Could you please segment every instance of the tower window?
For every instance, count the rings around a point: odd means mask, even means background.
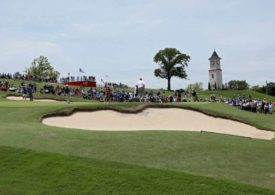
[[[214,79],[214,74],[212,74],[212,79]]]

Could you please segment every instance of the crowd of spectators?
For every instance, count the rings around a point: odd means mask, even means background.
[[[262,100],[258,99],[254,99],[250,96],[246,97],[247,96],[236,96],[231,99],[225,99],[224,102],[230,105],[238,108],[242,110],[246,110],[246,111],[262,113],[267,114],[272,114],[274,110],[274,104],[272,101],[265,99]]]
[[[19,86],[13,85],[15,84],[10,84],[10,82],[6,80],[4,81],[0,81],[0,90],[3,91],[8,91],[12,92],[23,93],[25,88],[28,88],[26,87],[31,86],[33,90],[33,93],[35,93],[37,89],[36,84],[35,82],[29,83],[28,85],[24,83],[24,81],[21,82]]]
[[[56,83],[57,81],[57,80],[48,76],[46,77],[37,77],[37,76],[21,74],[17,72],[17,73],[12,74],[8,73],[3,73],[1,74],[0,72],[0,79],[8,79],[6,80],[11,79],[15,80],[32,81],[36,81],[51,82]]]
[[[60,84],[46,84],[39,90],[41,94],[50,94],[58,96],[73,97],[81,97],[85,99],[90,100],[109,102],[154,102],[158,103],[175,102],[200,101],[217,102],[223,102],[227,104],[238,108],[242,110],[267,114],[268,113],[272,114],[274,110],[274,103],[266,99],[261,100],[259,99],[254,99],[250,96],[236,95],[232,98],[217,98],[214,94],[208,99],[199,99],[195,90],[188,93],[183,90],[177,90],[172,93],[167,94],[167,92],[161,90],[157,91],[149,90],[151,91],[146,91],[144,86],[144,91],[139,89],[137,85],[132,91],[126,90],[128,91],[122,90],[122,84],[105,83],[104,87],[96,88],[71,87]],[[19,86],[15,86],[14,84],[10,84],[8,80],[2,80],[4,79],[15,78],[10,74],[0,74],[1,81],[0,82],[0,91],[6,91],[15,92],[21,94],[24,99],[27,97],[33,98],[33,94],[37,92],[37,87],[35,82],[22,80]],[[29,84],[25,84],[26,81]]]
[[[0,81],[0,90],[3,91],[8,91],[9,89],[9,82],[7,81]]]
[[[180,91],[176,91],[173,95],[166,95],[160,91],[155,92],[155,94],[152,90],[150,91],[145,91],[143,95],[140,95],[138,90],[134,90],[133,92],[117,91],[113,91],[108,87],[107,87],[103,89],[105,90],[93,91],[88,91],[87,95],[88,99],[91,95],[92,99],[95,99],[103,101],[107,101],[128,102],[152,102],[159,103],[176,102],[180,102],[182,98],[181,97],[182,93]]]
[[[66,94],[66,89],[69,88],[69,92],[70,96],[75,97],[81,97],[85,99],[92,100],[111,102],[160,102],[158,103],[165,102],[178,102],[182,101],[182,92],[179,90],[175,91],[174,95],[166,95],[160,91],[154,93],[153,91],[145,91],[144,95],[140,95],[137,90],[133,90],[132,92],[121,90],[114,90],[114,88],[108,86],[101,88],[87,88],[89,89],[82,87],[71,87],[56,85],[55,87],[52,85],[44,85],[42,89],[41,87],[40,93],[46,94],[50,94],[60,96],[65,96]]]
[[[76,96],[81,97],[85,99],[102,101],[111,102],[154,102],[158,103],[175,102],[199,101],[218,102],[223,102],[227,104],[238,108],[242,110],[245,110],[253,112],[266,113],[273,113],[274,106],[272,102],[265,99],[262,100],[258,99],[254,99],[250,96],[235,96],[232,98],[217,98],[214,94],[208,99],[198,99],[197,93],[193,90],[190,94],[186,94],[186,92],[182,90],[177,90],[172,94],[166,95],[164,91],[145,91],[144,94],[140,95],[136,87],[132,92],[128,92],[121,90],[114,90],[114,88],[106,85],[102,88],[92,88],[86,89],[82,87],[78,88],[70,88],[70,96]],[[65,87],[59,87],[58,84],[55,88],[50,85],[45,85],[41,93],[51,93],[55,95],[65,95]]]
[[[61,83],[68,82],[83,81],[89,81],[96,82],[96,77],[94,76],[87,76],[83,75],[85,76],[75,76],[61,77],[60,80]]]

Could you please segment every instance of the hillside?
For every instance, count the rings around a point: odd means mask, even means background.
[[[235,96],[237,97],[240,96],[247,96],[251,95],[253,99],[265,99],[263,98],[270,100],[275,101],[275,97],[260,93],[255,91],[249,90],[221,90],[213,91],[205,90],[197,93],[200,98],[208,98],[212,95],[214,94],[217,98],[221,97],[226,98],[231,98]]]

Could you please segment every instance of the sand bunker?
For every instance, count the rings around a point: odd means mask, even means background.
[[[20,101],[29,101],[29,98],[26,98],[26,100],[23,99],[23,97],[17,96],[9,96],[7,97],[6,98],[6,99]],[[34,101],[50,102],[56,102],[56,100],[48,99],[34,99]]]
[[[274,132],[260,130],[254,127],[238,122],[230,120],[212,117],[195,111],[173,108],[165,109],[149,108],[138,114],[131,114],[121,113],[109,110],[89,112],[78,112],[66,117],[52,117],[44,119],[42,123],[52,126],[90,130],[113,131],[127,131],[150,130],[164,130],[187,131],[203,131],[233,135],[241,136],[260,139],[271,140],[274,136]]]

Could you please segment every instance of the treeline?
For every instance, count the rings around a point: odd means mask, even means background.
[[[259,86],[260,85],[253,86],[250,88],[248,83],[244,80],[238,81],[240,80],[232,80],[227,83],[227,89],[236,90],[242,90],[251,89],[251,90],[266,94],[268,95],[275,96],[275,83],[273,82],[269,82],[265,84],[267,85]]]
[[[244,90],[249,89],[249,84],[245,81],[247,80],[232,80],[227,83],[223,84],[222,89],[225,90],[229,89],[230,90]],[[208,83],[208,90],[211,90],[210,83]],[[216,90],[216,87],[215,88]]]
[[[232,80],[227,83],[223,85],[223,90],[244,90],[251,89],[251,90],[266,94],[268,95],[275,96],[275,82],[269,82],[265,84],[267,85],[260,86],[258,85],[250,87],[250,85],[245,81],[247,80]],[[210,87],[209,85],[208,88]]]
[[[265,85],[263,86],[256,85],[258,86],[253,86],[251,89],[258,92],[267,94],[273,96],[275,96],[275,84],[274,82],[270,82]]]
[[[244,80],[232,80],[227,83],[227,87],[228,89],[237,90],[244,90],[249,89],[249,84]]]

